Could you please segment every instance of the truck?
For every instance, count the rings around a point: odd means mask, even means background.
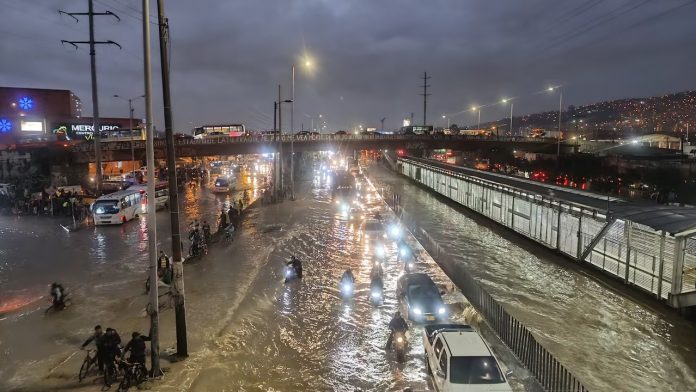
[[[424,326],[423,340],[427,373],[432,377],[432,382],[436,390],[440,392],[511,392],[512,390],[496,358],[479,333],[471,325],[461,324],[433,324]]]

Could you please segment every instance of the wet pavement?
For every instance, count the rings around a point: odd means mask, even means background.
[[[366,246],[359,236],[358,224],[339,217],[327,183],[320,177],[299,183],[298,200],[269,206],[257,205],[247,211],[241,229],[231,244],[215,243],[205,258],[185,265],[186,291],[190,357],[179,363],[163,363],[168,373],[152,388],[163,391],[232,391],[351,390],[399,391],[408,386],[417,391],[429,389],[425,370],[420,327],[412,326],[406,364],[397,364],[392,352],[384,352],[388,322],[398,305],[395,294],[396,281],[403,268],[396,261],[396,246],[388,241],[384,304],[375,308],[368,299],[374,247]],[[60,253],[61,273],[54,278],[73,290],[73,305],[63,312],[44,318],[42,300],[0,319],[1,385],[23,391],[46,390],[98,390],[100,379],[95,375],[78,384],[76,374],[85,353],[76,350],[96,323],[116,328],[124,339],[134,330],[147,331],[148,320],[143,311],[147,299],[142,287],[147,256],[145,220],[130,222],[120,227],[103,227],[70,233],[50,231],[44,221],[22,218],[19,226],[55,240],[44,247],[62,246],[72,251]],[[428,272],[439,286],[450,289],[444,300],[451,306],[454,321],[464,322],[461,310],[465,301],[417,243],[411,243],[418,255],[417,270]],[[205,189],[185,190],[183,213],[188,221],[198,216],[211,221],[224,200]],[[344,301],[338,293],[338,278],[347,267],[353,267],[357,282],[354,298]],[[284,262],[292,254],[303,260],[305,275],[301,281],[283,283]],[[160,314],[162,350],[170,348],[174,343],[173,311],[165,307]],[[25,298],[34,277],[15,285],[11,296]],[[158,213],[158,238],[168,238],[167,213]],[[39,267],[48,260],[23,259],[27,265],[11,264],[15,275],[32,262]],[[37,296],[48,288],[42,282],[34,283]],[[525,373],[512,361],[505,364],[523,377]],[[494,352],[506,356],[502,347],[493,345]],[[520,383],[512,379],[515,390],[524,390]]]
[[[662,305],[650,306],[627,290],[617,290],[569,264],[567,260],[522,238],[436,196],[407,179],[381,167],[372,167],[370,174],[377,187],[389,187],[399,194],[404,208],[459,263],[465,266],[511,314],[528,326],[541,343],[593,391],[696,391],[696,332],[693,325]]]

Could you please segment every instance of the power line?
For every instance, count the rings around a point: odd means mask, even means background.
[[[558,19],[554,20],[554,25],[547,29],[541,32],[544,33],[554,31],[558,25],[561,25],[589,11],[593,8],[600,4],[606,0],[595,0],[585,3],[584,3],[560,15]]]
[[[76,16],[88,16],[89,24],[89,41],[79,41],[61,40],[62,44],[69,44],[76,48],[82,44],[88,44],[90,49],[90,63],[92,96],[92,105],[93,113],[92,117],[95,148],[95,160],[97,183],[97,193],[101,193],[102,177],[100,136],[100,131],[98,97],[96,69],[96,58],[95,45],[114,45],[122,48],[119,44],[111,40],[103,41],[95,41],[94,34],[94,16],[111,16],[120,21],[120,17],[108,10],[100,13],[94,12],[93,0],[88,0],[88,12],[65,12],[60,9],[58,14],[71,16],[78,24],[79,20]]]
[[[554,39],[551,44],[547,45],[542,51],[549,51],[556,48],[561,45],[566,44],[570,40],[575,40],[579,38],[583,35],[610,21],[614,20],[650,3],[653,0],[644,0],[638,4],[626,3],[616,8],[597,20],[593,23],[587,26],[583,25],[562,34]]]

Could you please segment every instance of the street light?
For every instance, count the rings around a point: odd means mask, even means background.
[[[510,128],[509,130],[510,132],[511,137],[513,133],[513,110],[514,104],[512,101],[512,99],[510,99],[504,98],[506,99],[502,99],[501,103],[505,104],[509,102],[510,102]]]
[[[478,117],[477,130],[480,130],[480,126],[481,112],[481,107],[472,106],[471,110],[474,111],[478,111]]]
[[[131,140],[131,173],[135,170],[133,161],[135,161],[134,156],[134,147],[133,126],[133,117],[134,109],[132,105],[133,101],[145,97],[145,95],[142,95],[127,99],[116,94],[112,97],[128,101],[129,107],[129,124]],[[96,129],[95,132],[99,132]]]
[[[446,119],[447,119],[447,129],[451,128],[450,127],[450,118],[445,115],[442,115],[443,120]]]
[[[557,148],[557,161],[561,160],[560,159],[560,148],[561,132],[562,110],[562,103],[563,95],[560,86],[556,87],[549,87],[546,91],[552,92],[556,90],[556,88],[559,92],[559,104],[558,125]]]

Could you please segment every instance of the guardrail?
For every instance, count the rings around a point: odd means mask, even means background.
[[[418,221],[409,215],[401,205],[399,196],[388,188],[383,190],[383,198],[394,211],[401,221],[418,239],[431,256],[459,288],[463,294],[482,317],[483,319],[522,364],[529,370],[541,387],[550,392],[587,392],[590,390],[547,350],[540,344],[526,326],[508,313],[502,305],[490,295],[474,277],[460,265],[456,264],[451,257],[427,231],[418,225]]]
[[[536,143],[542,144],[547,143],[556,143],[556,139],[505,136],[500,138],[474,135],[406,135],[402,134],[356,135],[348,134],[344,135],[326,134],[319,135],[282,135],[277,139],[272,135],[263,135],[236,137],[212,137],[200,139],[186,138],[176,138],[174,142],[176,147],[214,145],[223,144],[243,144],[254,143],[271,144],[280,142],[284,143],[327,142],[385,141],[399,140],[404,141],[430,141],[439,140],[466,141]],[[101,142],[101,150],[118,150],[131,148],[131,141],[110,141],[106,140]],[[76,144],[71,149],[75,152],[88,152],[94,149],[93,141]],[[159,138],[154,141],[155,148],[164,148],[166,143],[164,139]],[[136,140],[132,142],[134,148],[141,149],[145,147],[145,141]]]

